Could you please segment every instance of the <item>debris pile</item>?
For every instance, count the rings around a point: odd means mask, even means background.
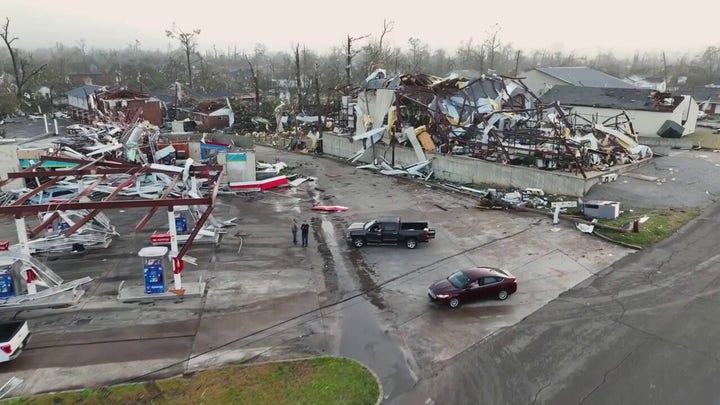
[[[532,166],[548,170],[565,170],[586,176],[586,171],[605,170],[610,166],[632,162],[653,156],[649,147],[638,144],[627,116],[596,123],[573,120],[558,103],[544,104],[520,79],[501,76],[495,74],[461,76],[456,73],[444,78],[423,74],[388,76],[384,70],[378,70],[368,78],[353,104],[356,120],[347,130],[354,133],[351,140],[360,144],[359,151],[349,159],[354,162],[363,157],[372,146],[381,142],[387,145],[401,144],[413,147],[417,157],[417,165],[428,161],[425,152],[461,155],[507,164]],[[407,174],[407,168],[397,168],[385,161],[363,167],[382,170],[389,174]]]

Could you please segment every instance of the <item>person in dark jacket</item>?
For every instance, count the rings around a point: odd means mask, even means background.
[[[303,248],[308,246],[309,226],[306,221],[303,221],[303,222],[300,228],[301,230],[302,244]]]

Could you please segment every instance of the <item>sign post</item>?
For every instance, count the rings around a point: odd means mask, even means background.
[[[559,216],[561,208],[577,208],[577,201],[557,201],[551,203],[551,208],[553,208],[553,225],[559,224]]]

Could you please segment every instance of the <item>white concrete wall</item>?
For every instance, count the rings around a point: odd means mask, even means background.
[[[256,163],[255,152],[251,150],[247,150],[243,151],[230,153],[230,156],[235,158],[228,159],[228,153],[224,152],[218,153],[218,164],[225,165],[226,169],[226,178],[228,183],[232,182],[255,181],[256,179]]]
[[[580,197],[589,191],[590,187],[598,182],[600,178],[584,179],[581,174],[575,175],[571,173],[544,171],[534,168],[519,166],[505,165],[467,157],[447,155],[426,152],[427,157],[432,160],[432,168],[436,179],[461,183],[491,185],[522,188],[530,187],[543,189],[547,193],[568,195]],[[323,133],[323,152],[327,154],[342,158],[349,158],[361,149],[361,142],[351,143],[348,138],[328,133]],[[417,157],[412,149],[401,146],[395,146],[395,165],[405,165],[417,162]],[[375,156],[381,156],[390,161],[392,154],[392,147],[384,144],[376,144],[375,149]],[[373,161],[372,150],[368,150],[361,160],[367,164]]]
[[[87,101],[85,97],[80,97],[68,96],[68,105],[72,107],[80,108],[81,109],[88,110],[88,106]]]
[[[676,109],[679,110],[681,115],[681,119],[686,121],[683,125],[681,121],[681,123],[685,128],[683,135],[689,135],[695,132],[696,128],[698,114],[699,108],[697,103],[692,96],[684,96],[683,95],[684,99],[680,106]]]
[[[17,151],[17,143],[13,140],[0,140],[0,179],[5,180],[9,177],[6,175],[10,172],[15,172],[19,171],[19,163]],[[8,191],[21,188],[24,186],[22,180],[18,179],[9,183],[1,188],[4,191]]]
[[[682,106],[678,106],[673,112],[643,111],[635,110],[626,110],[578,106],[572,106],[572,112],[576,113],[590,120],[597,115],[597,121],[601,122],[608,118],[613,117],[625,111],[632,122],[634,130],[639,136],[648,137],[658,137],[657,132],[666,120],[671,120],[685,127],[685,135],[695,132],[695,128],[697,116],[697,109],[695,112],[695,118],[687,121],[688,126],[683,125],[683,115]]]

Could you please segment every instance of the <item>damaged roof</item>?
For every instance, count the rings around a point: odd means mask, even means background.
[[[142,99],[149,99],[150,96],[142,92],[126,88],[110,88],[100,93],[96,96],[100,99],[109,100],[119,100]]]
[[[634,88],[634,86],[625,82],[618,78],[598,70],[586,67],[547,67],[543,68],[535,68],[539,71],[574,86],[589,87],[614,88]]]
[[[540,98],[546,103],[558,102],[562,105],[620,109],[627,110],[663,111],[672,110],[682,101],[682,97],[677,97],[670,96],[666,93],[661,93],[652,89],[628,88],[610,88],[580,87],[565,85],[559,85],[553,87]],[[663,105],[661,102],[663,98],[672,98],[672,104]],[[662,97],[664,95],[670,97]]]
[[[698,102],[703,102],[707,101],[714,104],[720,104],[720,88],[714,87],[703,87],[688,87],[682,88],[677,92],[680,94],[684,94],[691,95]]]
[[[68,97],[84,98],[88,95],[92,94],[99,90],[103,89],[103,86],[93,85],[83,85],[85,86],[78,87],[70,90],[65,93]]]

